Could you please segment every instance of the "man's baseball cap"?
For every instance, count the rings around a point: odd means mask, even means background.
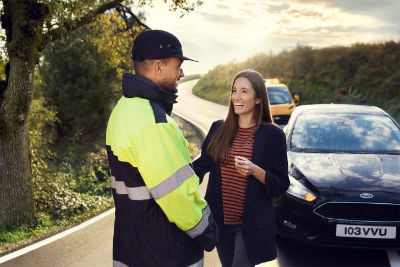
[[[180,58],[184,60],[189,60],[197,62],[199,61],[194,60],[187,57],[183,56],[182,47],[180,41],[172,34],[168,32],[160,30],[145,30],[138,35],[135,40],[132,50],[132,59],[135,61],[140,61],[148,59],[161,59],[165,58],[176,57]]]

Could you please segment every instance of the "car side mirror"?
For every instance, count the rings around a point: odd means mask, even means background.
[[[295,93],[294,98],[295,103],[297,106],[300,102],[300,96],[296,94]]]

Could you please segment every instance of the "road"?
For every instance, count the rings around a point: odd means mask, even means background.
[[[114,216],[113,209],[102,216],[61,234],[0,258],[1,267],[17,267],[24,266],[57,267],[112,266],[112,237]],[[396,252],[390,252],[391,264],[385,251],[374,251],[339,249],[315,248],[294,242],[286,242],[280,241],[278,245],[278,262],[280,267],[305,266],[381,266],[389,266],[396,267],[400,266],[400,258]],[[206,132],[214,120],[226,118],[227,108],[192,96],[191,89],[195,81],[179,84],[179,93],[178,102],[173,109],[175,113],[191,120]],[[215,251],[205,254],[205,267],[216,267],[221,266]],[[204,193],[206,184],[206,178],[199,189]],[[268,264],[262,264],[262,266],[274,266],[278,265],[276,261]]]
[[[81,225],[62,233],[18,251],[0,258],[0,263],[5,258],[15,257],[14,255],[24,253],[20,256],[9,260],[4,263],[0,264],[1,267],[78,267],[101,266],[112,266],[112,241],[114,216],[113,209]]]

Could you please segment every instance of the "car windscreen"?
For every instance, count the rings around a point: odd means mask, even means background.
[[[277,104],[282,104],[289,103],[292,101],[291,100],[288,89],[285,87],[281,86],[277,86],[275,87],[267,87],[267,91],[270,104],[272,105]]]
[[[338,152],[361,153],[379,153],[400,154],[400,130],[390,117],[382,115],[360,114],[303,114],[298,116],[292,131],[290,142],[291,151],[314,152]]]

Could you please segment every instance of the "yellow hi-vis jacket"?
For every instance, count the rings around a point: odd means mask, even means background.
[[[143,77],[137,75],[125,74],[123,78],[123,89],[124,95],[118,102],[112,112],[107,126],[106,143],[111,173],[112,187],[116,210],[116,216],[114,232],[114,240],[113,259],[116,266],[121,264],[131,266],[142,265],[190,266],[203,258],[203,249],[211,251],[216,243],[218,233],[215,222],[206,201],[199,194],[199,179],[192,170],[190,158],[186,142],[179,128],[169,115],[175,96],[163,90],[154,83]]]

